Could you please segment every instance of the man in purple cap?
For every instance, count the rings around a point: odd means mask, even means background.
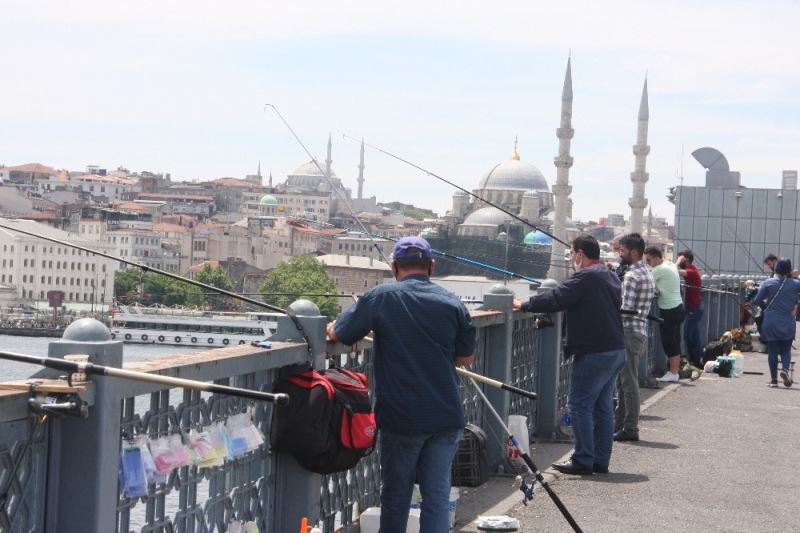
[[[456,296],[429,280],[435,266],[429,243],[420,237],[405,237],[396,243],[392,257],[392,269],[397,282],[377,286],[366,293],[334,322],[328,325],[329,338],[351,346],[372,331],[374,336],[374,364],[375,408],[380,434],[379,444],[383,483],[381,491],[381,533],[405,533],[414,482],[419,482],[422,498],[421,533],[438,533],[449,530],[449,497],[451,482],[451,466],[465,422],[455,367],[473,363],[476,334],[469,312]]]

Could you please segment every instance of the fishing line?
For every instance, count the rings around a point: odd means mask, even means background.
[[[306,146],[298,136],[295,131],[286,120],[275,105],[271,104],[265,104],[265,108],[267,107],[272,108],[275,113],[283,123],[323,176],[331,189],[339,198],[353,217],[364,233],[368,233],[365,227],[355,213],[347,198],[334,185],[328,174],[322,168],[315,157],[309,151]],[[384,262],[391,267],[391,263],[373,240],[373,244]]]
[[[495,208],[528,226],[548,236],[567,247],[570,247],[570,244],[560,239],[551,233],[535,225],[527,220],[492,202],[483,198],[476,194],[421,166],[377,146],[367,143],[363,144],[390,157],[421,171],[461,191],[490,206]],[[343,134],[343,138],[359,142],[358,140],[348,135]]]

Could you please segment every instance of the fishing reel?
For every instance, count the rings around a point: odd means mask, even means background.
[[[88,403],[75,393],[55,394],[34,394],[28,400],[28,406],[32,412],[39,416],[49,415],[54,416],[63,417],[68,415],[77,417],[88,418],[89,414]]]
[[[523,498],[522,502],[526,507],[528,502],[533,500],[534,494],[534,485],[533,481],[529,486],[525,481],[522,475],[516,477],[515,481],[519,482],[518,490],[523,493]]]
[[[552,327],[555,325],[550,315],[544,314],[539,315],[535,315],[534,320],[534,329],[543,329]]]

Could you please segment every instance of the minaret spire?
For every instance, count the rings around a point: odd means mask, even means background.
[[[331,175],[332,161],[332,145],[331,134],[329,131],[329,136],[327,146],[327,157],[325,163],[326,163],[325,168],[325,172],[328,177],[332,176]]]
[[[362,137],[360,152],[360,158],[358,180],[357,178],[358,186],[358,190],[357,197],[359,200],[363,198],[364,168],[365,168],[364,162],[365,150],[365,145]]]
[[[271,171],[270,169],[269,178],[269,187],[272,187],[273,185],[273,180]]]
[[[518,150],[518,136],[515,135],[514,146],[514,150],[510,158],[510,159],[519,161],[520,160],[520,156]]]
[[[553,234],[560,239],[566,242],[566,222],[569,199],[572,189],[569,183],[569,171],[574,162],[570,154],[570,147],[574,132],[571,122],[573,97],[571,69],[571,53],[568,60],[562,94],[561,116],[557,136],[559,143],[558,156],[553,160],[558,172],[556,182],[552,187],[552,192],[554,196],[554,215]],[[550,269],[549,277],[562,282],[567,276],[567,269],[564,260],[564,245],[554,241],[552,245],[553,265]]]
[[[628,203],[631,208],[630,223],[631,232],[641,233],[643,229],[643,213],[648,204],[645,194],[645,186],[650,177],[646,170],[646,158],[650,151],[650,147],[647,143],[649,119],[649,109],[647,77],[645,77],[638,114],[638,122],[636,143],[633,147],[633,152],[635,156],[635,170],[630,174],[633,187],[633,193]]]
[[[261,164],[259,159],[257,171],[257,175],[260,179],[262,177],[261,172]]]

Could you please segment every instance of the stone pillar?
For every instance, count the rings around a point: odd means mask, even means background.
[[[638,115],[637,141],[633,148],[633,152],[635,156],[635,169],[630,178],[633,185],[633,193],[628,205],[631,207],[630,224],[631,231],[642,234],[643,230],[643,212],[648,203],[645,194],[645,186],[650,177],[646,170],[646,159],[651,147],[647,144],[649,113],[647,82],[645,78]]]
[[[274,517],[274,531],[295,531],[303,517],[311,517],[312,522],[321,515],[320,498],[322,476],[308,471],[301,467],[293,457],[284,453],[277,453],[275,464]],[[289,305],[289,311],[294,313],[301,325],[311,345],[312,366],[316,369],[324,369],[326,352],[326,317],[320,315],[319,309],[314,303],[307,300],[298,300]],[[299,334],[288,319],[279,323],[279,330],[276,335],[295,337]],[[289,333],[291,329],[295,330],[293,334]]]
[[[562,354],[562,313],[552,313],[551,317],[555,326],[538,331],[542,338],[542,351],[538,357],[537,410],[538,418],[537,425],[539,438],[554,439],[558,436],[557,431],[559,424],[558,399]],[[556,281],[548,279],[543,282],[538,292],[549,291],[558,285]]]
[[[562,101],[560,125],[556,132],[559,140],[558,156],[553,160],[557,170],[556,183],[551,187],[554,198],[554,207],[552,232],[555,236],[562,241],[566,242],[566,223],[569,200],[572,188],[569,184],[569,171],[574,162],[570,152],[570,146],[574,133],[571,122],[573,98],[571,71],[571,58],[568,61],[562,93]],[[562,244],[554,240],[552,246],[552,264],[547,277],[560,281],[565,280],[568,276],[568,267],[564,258],[566,247]]]
[[[486,376],[507,384],[511,378],[512,340],[514,326],[513,292],[502,284],[496,284],[484,297],[484,309],[500,311],[505,313],[505,322],[487,329],[485,367]],[[507,424],[510,405],[509,392],[479,384],[483,389],[488,400]],[[487,452],[490,466],[501,465],[506,456],[505,442],[500,442],[496,439],[489,439]],[[491,413],[488,408],[484,407],[484,423],[490,427],[486,433],[505,436],[505,431]]]
[[[55,512],[55,516],[48,516],[48,531],[63,531],[66,526],[71,530],[89,533],[105,533],[116,530],[116,512],[118,489],[118,464],[120,452],[120,399],[115,390],[115,378],[93,375],[95,399],[88,418],[65,417],[61,422],[61,431],[57,440],[60,460],[56,474],[57,478],[50,481],[57,484],[58,499],[49,510],[48,514]],[[89,355],[89,362],[116,367],[122,367],[122,341],[112,341],[109,330],[101,323],[93,319],[85,318],[74,322],[64,331],[63,338],[50,344],[48,353],[49,357],[62,358],[66,355],[81,354]]]

